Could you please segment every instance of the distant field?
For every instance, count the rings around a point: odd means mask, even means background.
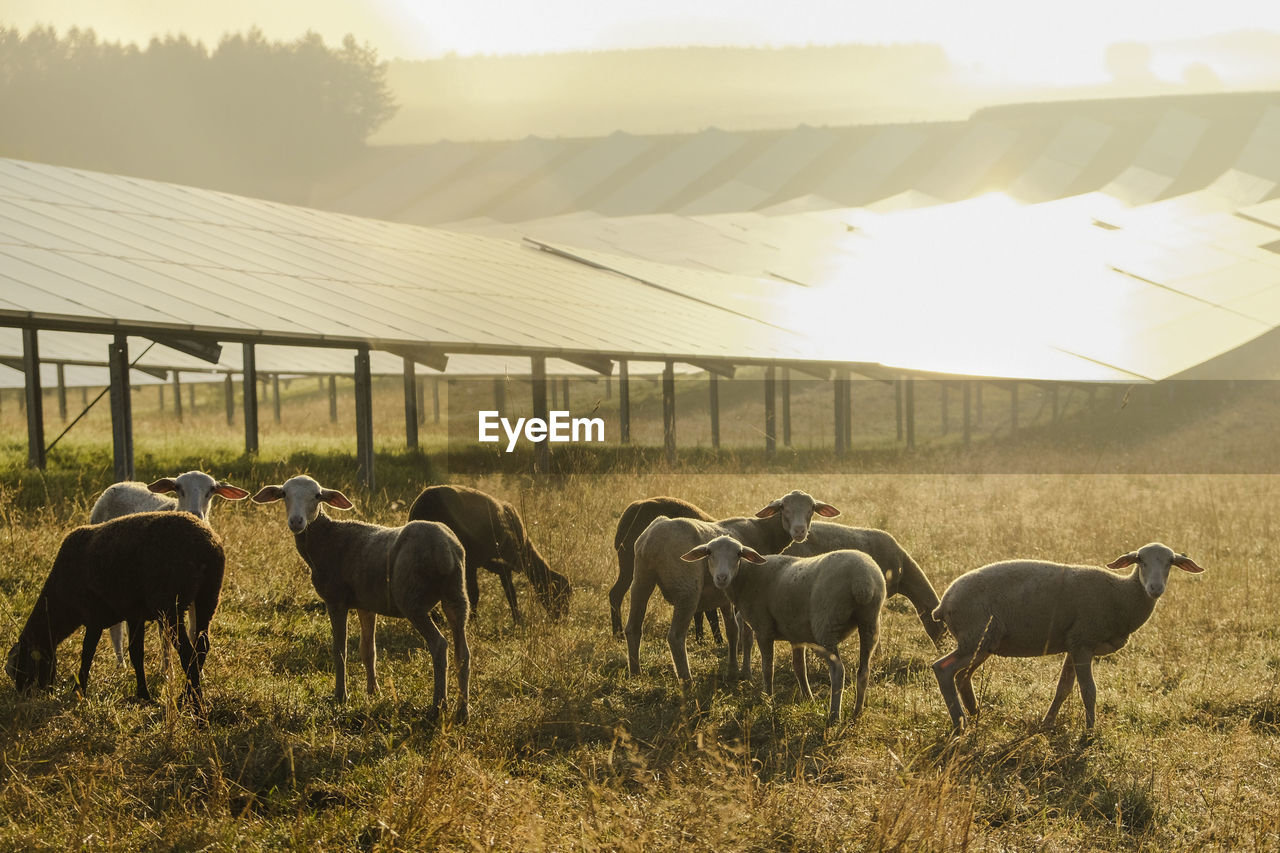
[[[1208,389],[1073,408],[1055,425],[1025,387],[1023,429],[1011,440],[998,418],[1009,397],[987,389],[986,425],[969,455],[941,433],[936,399],[920,421],[922,449],[910,457],[894,449],[892,399],[865,389],[865,441],[855,459],[836,463],[818,442],[829,442],[830,391],[815,388],[802,405],[815,407],[813,445],[767,461],[756,451],[754,389],[726,402],[726,420],[743,426],[720,456],[705,450],[705,385],[691,384],[682,402],[681,446],[703,446],[672,472],[620,453],[614,473],[470,474],[463,481],[515,502],[553,566],[571,577],[575,591],[568,618],[553,624],[517,579],[529,625],[514,629],[494,576],[481,577],[482,600],[473,632],[472,720],[465,726],[427,724],[432,666],[421,641],[404,623],[380,622],[382,694],[366,698],[352,643],[349,704],[333,706],[328,623],[276,505],[221,504],[211,517],[227,543],[230,563],[206,674],[211,723],[202,730],[171,704],[143,708],[131,703],[132,680],[100,646],[90,701],[75,701],[69,682],[78,640],[64,642],[54,693],[22,699],[0,682],[0,849],[548,849],[771,850],[890,849],[1276,849],[1280,844],[1280,592],[1273,581],[1280,479],[1274,478],[1276,397],[1268,388]],[[813,666],[814,702],[798,702],[780,649],[775,699],[763,700],[757,686],[724,683],[722,646],[691,645],[692,686],[681,688],[671,669],[664,639],[669,608],[655,595],[646,624],[640,678],[626,676],[625,644],[610,635],[605,594],[617,573],[611,535],[628,501],[653,494],[679,494],[718,514],[747,513],[791,488],[803,488],[843,509],[845,523],[887,528],[913,553],[940,592],[958,573],[995,559],[1022,555],[1098,564],[1155,538],[1188,552],[1208,571],[1175,577],[1153,616],[1122,651],[1098,663],[1098,736],[1084,742],[1080,701],[1074,695],[1051,733],[1034,728],[1053,694],[1057,661],[992,659],[974,682],[986,712],[975,729],[955,741],[929,665],[938,656],[901,598],[889,601],[863,718],[825,729],[826,673]],[[219,389],[206,389],[181,426],[145,405],[156,389],[138,391],[138,468],[142,479],[201,466],[251,489],[305,469],[357,500],[356,518],[402,523],[407,500],[442,470],[443,429],[425,423],[426,454],[403,454],[403,409],[397,382],[378,385],[379,490],[370,495],[353,485],[350,399],[343,398],[337,425],[315,380],[295,380],[286,392],[280,426],[262,403],[262,453],[244,458],[240,423],[227,427]],[[107,424],[97,411],[55,451],[47,475],[25,471],[25,430],[11,391],[0,397],[0,605],[7,647],[25,619],[63,534],[86,518],[95,492],[112,479]],[[164,685],[152,630],[147,657],[153,687]]]

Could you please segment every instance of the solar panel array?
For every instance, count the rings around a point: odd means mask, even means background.
[[[392,349],[429,344],[444,352],[594,357],[607,352],[649,361],[666,357],[764,359],[813,356],[814,349],[803,337],[603,271],[595,270],[511,242],[339,215],[160,183],[10,160],[0,161],[0,324],[105,332],[154,330],[203,334],[227,341]]]
[[[493,147],[473,158],[452,147],[452,161],[488,163],[486,197],[525,210],[548,183],[544,166],[587,162],[601,176],[627,151],[637,152],[643,168],[621,169],[598,199],[604,208],[634,197],[696,209],[706,190],[757,202],[811,168],[787,161],[790,154],[813,156],[852,182],[894,162],[921,161],[922,184],[870,207],[820,210],[830,199],[809,195],[753,212],[693,216],[669,214],[609,218],[582,211],[511,226],[485,216],[465,223],[486,236],[359,218],[147,181],[14,161],[0,161],[0,325],[32,324],[65,331],[193,334],[261,344],[256,366],[267,373],[347,373],[353,347],[373,347],[377,372],[400,373],[399,352],[416,348],[476,358],[475,373],[525,372],[530,353],[581,359],[780,361],[852,364],[869,376],[905,371],[1045,380],[1130,381],[1213,374],[1213,362],[1269,335],[1280,323],[1280,227],[1264,199],[1275,193],[1278,169],[1266,148],[1280,133],[1280,108],[1262,114],[1218,179],[1199,192],[1135,206],[1128,203],[1166,190],[1208,129],[1197,115],[1168,113],[1138,149],[1136,160],[1107,186],[1122,194],[1093,193],[1026,205],[1003,195],[941,203],[968,193],[1018,139],[1002,124],[987,121],[950,129],[947,147],[917,128],[864,131],[854,157],[837,159],[822,130],[807,128],[764,145],[735,134],[704,134],[664,150],[616,133],[599,152],[578,140],[570,155],[544,139]],[[1026,187],[1067,186],[1116,135],[1102,122],[1077,121],[1060,129],[1030,162]],[[1234,357],[1229,375],[1272,375],[1273,367]],[[42,345],[44,357],[72,361],[55,336]],[[713,165],[731,152],[742,162],[734,177]],[[231,346],[217,369],[238,371],[239,348]],[[170,369],[209,370],[157,352]],[[675,160],[683,181],[664,184],[664,170]],[[513,189],[494,176],[522,176]],[[457,184],[441,198],[466,196]],[[0,337],[0,358],[15,347]]]
[[[695,134],[651,137],[617,133],[601,139],[528,139],[502,143],[437,143],[413,147],[411,156],[396,148],[352,169],[352,176],[316,190],[312,203],[322,208],[430,226],[485,217],[509,223],[588,210],[613,217],[673,212],[694,215],[771,209],[793,200],[818,197],[822,207],[868,206],[904,194],[954,202],[979,192],[1001,190],[1032,203],[1102,189],[1136,204],[1203,187],[1201,171],[1188,167],[1192,162],[1209,164],[1211,174],[1221,173],[1252,136],[1255,155],[1241,158],[1246,173],[1276,179],[1274,156],[1280,110],[1262,97],[1247,101],[1177,100],[1162,102],[1042,105],[987,111],[968,122],[854,127],[799,127],[788,131],[731,133],[713,128]]]

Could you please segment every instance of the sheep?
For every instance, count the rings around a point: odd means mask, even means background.
[[[659,517],[650,524],[635,542],[634,576],[632,580],[629,617],[625,629],[628,646],[628,667],[632,676],[640,673],[639,654],[641,629],[649,599],[656,584],[673,608],[668,644],[677,676],[684,681],[690,680],[685,640],[694,612],[718,607],[724,617],[729,655],[729,679],[737,680],[738,629],[733,619],[733,607],[722,591],[707,583],[707,571],[691,569],[681,562],[681,554],[720,535],[729,534],[761,553],[777,553],[793,541],[806,539],[814,513],[826,517],[839,516],[839,510],[800,491],[793,491],[761,508],[754,517],[731,518],[712,523],[696,519]]]
[[[658,515],[670,518],[693,518],[714,523],[714,518],[695,505],[675,497],[658,496],[632,502],[624,510],[619,520],[613,544],[618,557],[618,578],[608,593],[612,632],[617,637],[623,637],[621,605],[634,577],[634,544],[636,539]],[[716,643],[723,642],[715,609],[695,613],[695,640],[701,640],[704,614],[709,621],[712,635]]]
[[[218,605],[225,566],[225,553],[219,536],[204,522],[186,513],[141,512],[103,523],[78,527],[65,536],[47,579],[17,642],[8,653],[6,670],[20,692],[51,685],[55,675],[56,647],[82,624],[85,628],[77,690],[86,696],[92,661],[104,628],[123,619],[130,627],[129,655],[137,680],[137,699],[150,702],[143,666],[144,621],[158,620],[164,637],[176,646],[187,681],[185,699],[202,710],[201,676],[209,648],[209,624]],[[195,643],[181,627],[182,613],[194,605]]]
[[[946,628],[931,615],[940,601],[928,578],[913,559],[890,533],[877,529],[848,527],[837,523],[814,521],[805,542],[789,545],[782,553],[802,557],[813,557],[833,550],[849,549],[861,551],[869,555],[880,567],[885,577],[888,596],[901,594],[911,602],[925,631],[936,647],[940,644]]]
[[[712,583],[732,601],[740,617],[754,630],[760,653],[765,694],[773,694],[773,643],[777,640],[790,641],[794,650],[814,645],[827,656],[831,686],[827,723],[833,725],[839,722],[845,673],[837,645],[857,628],[860,642],[853,720],[861,714],[868,679],[870,658],[877,644],[881,610],[887,593],[883,572],[867,554],[856,550],[838,550],[807,558],[782,555],[765,557],[730,536],[720,536],[681,555],[683,561],[696,562],[705,558]],[[806,698],[813,698],[805,671],[802,666],[796,670],[800,690]],[[744,656],[749,666],[750,646],[745,643]],[[793,654],[793,661],[804,659]]]
[[[129,514],[148,511],[186,511],[201,519],[206,519],[214,496],[237,501],[249,496],[247,491],[231,484],[216,480],[205,472],[189,471],[176,477],[161,478],[150,484],[132,481],[115,483],[103,491],[91,510],[90,523],[100,523]],[[123,623],[117,623],[109,628],[111,642],[119,665],[124,666]],[[167,644],[161,643],[163,665],[167,669],[169,661]],[[176,497],[168,497],[167,492],[175,493]]]
[[[499,576],[514,620],[518,625],[522,621],[512,577],[513,571],[522,571],[528,578],[544,607],[556,619],[567,613],[571,587],[567,577],[552,570],[529,538],[519,514],[513,506],[476,489],[450,485],[428,487],[417,496],[409,511],[408,519],[441,522],[451,529],[461,542],[466,554],[466,586],[471,616],[475,617],[479,597],[478,570],[481,565]]]
[[[326,605],[332,628],[332,648],[335,667],[335,702],[346,702],[347,619],[350,610],[355,608],[361,625],[359,652],[366,671],[367,694],[377,693],[375,628],[377,615],[407,619],[425,639],[432,658],[434,674],[433,719],[445,705],[448,642],[429,617],[431,609],[440,602],[453,634],[459,695],[456,719],[465,723],[468,717],[470,656],[466,633],[468,605],[464,587],[465,552],[456,535],[440,522],[415,521],[393,528],[363,522],[331,520],[320,508],[321,502],[340,510],[351,510],[355,505],[339,491],[323,487],[308,475],[297,475],[281,485],[265,485],[251,500],[260,504],[284,500],[288,527],[293,532],[297,550],[310,569],[313,586]]]
[[[1127,576],[1097,568],[1031,560],[997,562],[962,574],[947,589],[932,616],[942,621],[957,640],[957,649],[932,664],[935,675],[955,729],[963,728],[965,717],[976,718],[978,710],[971,682],[974,670],[989,656],[1028,657],[1065,653],[1055,696],[1041,724],[1049,728],[1077,678],[1085,712],[1086,730],[1094,727],[1096,689],[1091,670],[1093,658],[1124,647],[1130,634],[1147,621],[1164,589],[1172,565],[1195,574],[1204,570],[1191,559],[1159,543],[1150,543],[1107,564],[1110,569],[1136,566]]]

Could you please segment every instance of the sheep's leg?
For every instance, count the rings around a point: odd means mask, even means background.
[[[735,618],[734,609],[729,605],[725,605],[720,609],[723,614],[729,639],[728,649],[729,657],[729,679],[736,682],[740,676],[740,670],[738,664],[739,657],[738,650],[740,646],[744,651],[749,648],[749,633],[740,630]],[[705,611],[714,618],[715,610]],[[748,637],[748,644],[743,644],[743,637]]]
[[[151,698],[146,681],[144,666],[144,652],[145,624],[141,619],[128,625],[129,643],[129,658],[136,676],[136,696],[139,701],[149,702]]]
[[[198,710],[203,708],[201,681],[201,671],[198,664],[196,652],[187,631],[181,621],[181,613],[176,612],[162,614],[163,631],[177,647],[179,660],[186,677],[187,684],[185,699]]]
[[[742,617],[740,612],[736,612],[731,616],[725,616],[725,626],[731,637],[736,635],[736,642],[741,650],[742,664],[740,670],[740,679],[749,681],[751,677],[751,662],[753,642],[752,632],[748,623]],[[731,648],[734,641],[731,639]]]
[[[346,701],[347,697],[346,684],[347,628],[347,608],[328,603],[328,612],[331,623],[332,637],[332,651],[335,669],[335,686],[334,697],[335,701],[341,703]]]
[[[517,625],[521,625],[523,621],[517,599],[516,592],[513,580],[513,574],[510,568],[505,565],[500,568],[495,570],[499,577],[514,620]]]
[[[611,627],[615,637],[623,637],[623,627],[621,617],[621,608],[623,599],[631,585],[634,573],[634,552],[628,548],[622,548],[617,551],[618,557],[618,578],[609,591],[608,595],[610,610]]]
[[[109,630],[111,643],[119,665],[124,666],[126,662],[124,651],[123,633],[125,625],[121,622],[111,626]]]
[[[1059,679],[1054,698],[1041,724],[1044,727],[1050,727],[1054,725],[1058,711],[1063,703],[1070,694],[1074,686],[1076,677],[1074,664],[1071,654],[1067,653],[1064,657]]]
[[[773,639],[757,632],[756,639],[760,651],[762,680],[764,692],[767,696],[772,696],[774,683],[773,676]]]
[[[720,621],[715,610],[705,611],[707,623],[713,640],[715,644],[722,644],[724,640],[719,623]]]
[[[470,560],[466,562],[464,574],[467,598],[469,603],[470,617],[474,619],[478,610],[479,589],[478,576],[478,566],[473,565]]]
[[[469,715],[469,684],[470,662],[469,646],[466,634],[466,613],[460,601],[455,604],[444,602],[443,607],[453,633],[455,662],[457,669],[457,676],[459,691],[459,700],[455,719],[461,723],[467,722]]]
[[[377,693],[378,687],[376,673],[376,659],[377,655],[375,631],[377,614],[372,611],[357,609],[361,630],[359,646],[359,653],[366,672],[367,692],[371,696]]]
[[[859,626],[859,636],[860,640],[858,669],[856,675],[855,706],[851,719],[857,719],[861,712],[869,679],[869,671],[870,661],[878,642],[878,613],[876,621],[864,627]],[[837,647],[833,644],[831,648],[834,659],[839,662]],[[833,710],[838,720],[839,707],[834,705]],[[967,687],[967,677],[965,681]]]
[[[947,655],[935,661],[932,665],[939,688],[955,728],[961,728],[964,716],[964,712],[957,692],[956,681],[957,670],[961,668],[971,660],[973,655],[958,648]]]
[[[827,723],[832,726],[840,721],[843,689],[845,681],[845,669],[837,649],[834,645],[823,650],[827,660],[831,685],[831,691]],[[851,719],[856,719],[860,713],[865,692],[865,683],[866,669],[861,657],[862,650],[868,646],[863,639],[860,650],[860,663],[855,688],[855,706]]]
[[[681,601],[674,605],[671,623],[667,636],[670,652],[677,675],[683,681],[691,680],[686,644],[686,639],[696,608],[696,602]],[[731,660],[730,667],[731,678],[736,677],[736,667]]]
[[[812,699],[813,695],[808,678],[805,647],[801,645],[794,645],[792,649],[792,664],[800,693],[806,699]]]
[[[702,643],[704,638],[704,633],[705,611],[699,610],[694,616],[693,630],[694,632],[694,641],[698,643]]]
[[[91,626],[86,626],[82,648],[81,665],[78,675],[77,692],[83,696],[87,696],[87,688],[92,661],[101,638],[102,629]]]
[[[956,674],[956,684],[959,697],[969,717],[977,718],[979,712],[972,684],[972,676],[977,667],[990,656],[990,652],[980,649],[975,654],[969,664],[959,670]]]
[[[432,660],[434,682],[432,720],[438,716],[445,703],[447,676],[447,652],[448,642],[425,611],[420,614],[414,614],[407,617],[426,641]]]
[[[631,586],[629,616],[624,630],[628,646],[628,666],[631,675],[640,675],[640,663],[639,654],[642,626],[647,606],[655,585],[655,579],[649,574],[635,576]]]
[[[1086,729],[1093,729],[1095,720],[1095,709],[1096,689],[1091,669],[1092,661],[1092,654],[1086,650],[1072,651],[1076,678],[1078,682],[1081,698],[1085,708]]]

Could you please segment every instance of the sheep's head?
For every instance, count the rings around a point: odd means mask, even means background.
[[[7,656],[5,670],[14,682],[18,692],[27,692],[34,686],[45,688],[52,684],[55,672],[55,658],[51,655],[34,648],[25,642],[21,641],[11,648]]]
[[[1158,599],[1164,592],[1171,567],[1176,566],[1188,572],[1199,573],[1204,570],[1185,554],[1177,554],[1171,549],[1160,543],[1150,543],[1137,551],[1126,554],[1107,564],[1107,567],[1115,569],[1137,564],[1139,577],[1146,593],[1153,600]]]
[[[162,478],[148,485],[149,491],[160,494],[172,492],[177,497],[177,510],[188,512],[203,520],[207,518],[212,499],[215,495],[230,500],[241,500],[249,496],[248,491],[228,483],[215,480],[212,476],[200,471],[190,471],[173,478]]]
[[[794,490],[781,498],[774,500],[756,513],[756,517],[763,518],[778,516],[784,529],[795,542],[803,542],[807,538],[814,513],[827,518],[839,516],[841,512],[833,506],[817,500],[805,492]]]
[[[730,536],[722,535],[694,548],[682,555],[681,559],[687,562],[696,562],[704,558],[708,558],[708,570],[716,587],[723,590],[731,584],[738,571],[740,559],[761,565],[766,559],[753,549],[747,546]]]
[[[353,508],[354,504],[339,491],[321,487],[317,481],[306,475],[299,475],[291,478],[281,485],[264,486],[251,500],[256,503],[267,503],[284,500],[287,522],[292,533],[300,534],[317,518],[321,502],[338,509],[348,510]]]

